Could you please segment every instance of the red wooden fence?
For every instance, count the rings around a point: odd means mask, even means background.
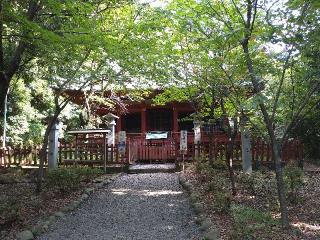
[[[176,158],[176,147],[175,143],[172,139],[154,140],[136,139],[134,140],[129,140],[128,143],[131,149],[135,149],[134,155],[132,155],[132,161],[157,161],[164,162],[168,160],[175,160]]]
[[[91,141],[80,144],[75,145],[74,143],[67,143],[63,141],[60,141],[59,150],[59,163],[67,165],[73,164],[94,165],[104,165],[104,156],[105,154],[107,164],[128,164],[132,162],[132,150],[130,150],[128,143],[126,146],[126,154],[123,155],[119,152],[117,143],[116,145],[107,146],[104,150],[104,145],[98,140],[95,144]]]
[[[134,137],[128,137],[125,154],[121,155],[118,149],[118,145],[107,146],[104,153],[103,145],[97,139],[94,141],[89,141],[76,147],[74,143],[68,143],[64,141],[60,141],[59,152],[59,164],[70,164],[103,165],[103,154],[106,153],[106,164],[129,164],[138,160],[151,161],[157,160],[161,161],[172,160],[181,160],[181,154],[179,151],[179,137],[173,136],[167,140],[147,141],[139,136]],[[22,147],[0,149],[0,167],[19,166],[37,166],[39,163],[39,157],[40,147]],[[226,156],[226,151],[228,140],[225,136],[217,137],[210,143],[207,141],[200,144],[193,144],[193,137],[190,133],[188,137],[188,151],[184,160],[191,161],[195,160],[197,152],[200,157],[208,158],[210,147],[215,160],[224,160]],[[251,147],[253,164],[256,166],[273,163],[272,156],[271,145],[259,139],[253,139]],[[281,153],[282,161],[284,162],[301,160],[303,157],[303,146],[299,140],[291,140],[282,146]],[[238,137],[235,142],[233,153],[235,163],[241,163],[241,142]]]
[[[9,147],[5,148],[0,148],[0,167],[20,166],[22,165],[37,166],[39,163],[39,159],[40,147],[38,146],[35,146],[31,147],[17,147],[13,148]]]

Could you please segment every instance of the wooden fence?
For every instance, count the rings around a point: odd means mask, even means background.
[[[99,141],[89,141],[76,147],[74,143],[68,143],[64,141],[60,141],[58,158],[59,164],[64,164],[68,165],[73,164],[98,165],[104,165],[104,155],[106,159],[106,164],[130,164],[138,160],[159,160],[163,161],[170,160],[181,160],[182,156],[179,150],[179,143],[174,139],[152,143],[128,138],[126,146],[125,154],[119,154],[118,144],[104,147]],[[39,166],[39,160],[40,146],[20,148],[22,147],[0,149],[0,167],[21,166]],[[188,150],[185,156],[185,161],[193,161],[199,156],[203,157],[208,159],[210,150],[215,160],[222,161],[226,158],[226,151],[228,142],[228,138],[216,138],[213,142],[209,143],[208,141],[200,144],[194,144],[188,140]],[[251,150],[253,165],[256,167],[273,163],[271,145],[259,139],[253,139],[251,143]],[[289,140],[281,149],[282,162],[295,161],[303,160],[303,146],[300,141],[294,140]],[[235,141],[233,152],[233,160],[235,164],[241,164],[241,142],[239,138]]]
[[[136,151],[132,152],[131,157],[132,161],[141,161],[145,162],[149,161],[151,162],[155,161],[160,162],[164,162],[172,160],[175,160],[177,155],[176,152],[176,143],[171,139],[146,140],[144,139],[135,139],[134,141],[130,140],[127,144],[131,147],[130,148],[135,150]]]
[[[227,139],[220,139],[214,140],[211,144],[207,142],[199,144],[188,144],[188,150],[185,156],[185,161],[195,161],[198,156],[204,158],[208,160],[210,151],[215,161],[224,161],[226,158],[226,156],[228,141]],[[262,165],[272,165],[273,163],[272,151],[271,144],[265,142],[260,139],[255,139],[251,141],[251,148],[252,162],[254,167],[258,167]],[[303,145],[300,141],[296,140],[291,140],[282,146],[281,153],[281,158],[283,163],[294,161],[298,161],[304,158],[304,154],[303,149]],[[239,139],[235,141],[233,148],[233,164],[241,164],[242,160],[242,155],[241,142]],[[178,159],[181,160],[183,155],[177,149],[178,155]]]
[[[17,147],[13,148],[9,147],[5,148],[0,148],[0,167],[21,166],[35,166],[39,165],[39,156],[41,147],[39,146],[34,146],[32,147]]]
[[[126,154],[121,154],[118,149],[118,145],[105,146],[105,149],[103,144],[98,142],[94,143],[89,143],[79,144],[75,145],[74,143],[68,143],[61,141],[59,145],[59,164],[70,165],[70,164],[95,165],[104,165],[104,157],[106,160],[106,164],[128,164],[132,162],[132,158],[130,158],[132,155],[130,148],[128,144],[126,146]]]

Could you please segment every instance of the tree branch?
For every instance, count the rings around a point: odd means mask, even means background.
[[[232,0],[232,4],[233,4],[235,8],[242,20],[244,24],[246,23],[244,17],[241,12],[234,0]]]
[[[23,39],[21,39],[13,55],[13,56],[9,62],[9,66],[6,72],[7,78],[10,79],[11,79],[14,74],[15,74],[19,67],[22,59],[22,56],[27,46],[27,42]],[[33,21],[37,13],[39,6],[39,1],[37,0],[30,0],[29,3],[29,5],[27,13],[27,20],[29,21]],[[26,34],[25,32],[24,36]]]
[[[283,136],[281,140],[281,144],[283,144],[284,138],[285,140],[287,136],[294,126],[295,126],[296,122],[300,116],[301,116],[303,111],[305,107],[309,102],[309,101],[312,96],[316,91],[320,90],[320,82],[316,84],[315,84],[311,90],[307,92],[303,99],[304,99],[300,106],[294,115],[291,122],[289,123],[285,129]]]
[[[272,109],[271,116],[271,120],[273,123],[277,107],[281,92],[285,77],[285,74],[287,70],[289,65],[289,61],[291,57],[293,49],[293,46],[291,46],[291,48],[283,66],[282,72],[276,94]]]

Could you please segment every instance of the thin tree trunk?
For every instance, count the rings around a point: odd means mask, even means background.
[[[277,184],[278,196],[280,204],[280,208],[282,224],[284,227],[288,227],[289,223],[288,213],[284,187],[283,175],[281,163],[280,151],[276,140],[274,131],[273,126],[273,122],[271,122],[270,117],[268,113],[265,105],[263,102],[259,102],[259,106],[261,110],[263,117],[264,121],[266,125],[269,137],[271,141],[274,161],[275,163],[275,168]],[[249,45],[249,37],[243,41],[242,45],[245,56],[246,63],[250,78],[253,86],[256,93],[259,94],[261,90],[259,86],[259,83],[255,74],[251,57],[250,57],[248,45]]]
[[[237,135],[238,129],[238,125],[237,120],[233,117],[234,127],[233,131],[232,128],[227,117],[227,112],[225,108],[224,101],[221,97],[220,102],[220,104],[223,115],[223,119],[227,124],[227,129],[228,141],[226,149],[226,164],[228,169],[231,187],[232,193],[234,195],[236,195],[235,179],[234,175],[233,164],[233,152],[235,139]]]
[[[0,113],[3,113],[4,109],[4,105],[6,96],[8,91],[9,85],[9,84],[6,78],[5,79],[5,75],[4,73],[0,73]]]
[[[233,151],[235,139],[233,136],[231,139],[229,139],[227,146],[226,155],[226,159],[229,175],[231,186],[232,193],[235,197],[236,193],[236,191],[235,180],[233,166]]]
[[[214,164],[214,153],[213,146],[214,148],[213,139],[213,126],[209,125],[209,137],[208,135],[209,139],[209,164],[212,168]]]
[[[48,124],[43,138],[42,146],[40,152],[40,160],[38,172],[38,176],[36,188],[36,192],[39,193],[42,191],[42,183],[44,175],[44,163],[46,162],[47,158],[47,153],[48,141],[50,132],[52,125],[52,124]],[[49,122],[51,123],[51,121]]]

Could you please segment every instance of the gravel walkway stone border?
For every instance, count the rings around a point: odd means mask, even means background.
[[[113,182],[103,187],[101,191],[94,192],[77,210],[69,213],[63,217],[58,219],[54,224],[49,227],[49,231],[39,236],[39,240],[72,239],[119,239],[142,240],[146,239],[165,240],[195,240],[202,239],[202,235],[197,224],[194,212],[191,210],[188,196],[180,186],[178,174],[174,173],[156,173],[152,174],[124,174]]]
[[[197,216],[196,218],[196,222],[200,225],[199,229],[204,233],[204,240],[215,240],[219,239],[219,231],[216,225],[209,220],[206,216],[204,209],[202,205],[199,201],[198,197],[195,192],[193,186],[190,182],[186,181],[184,177],[183,178],[183,173],[179,173],[179,182],[189,195],[191,205],[193,209]]]
[[[19,240],[31,240],[35,238],[37,236],[49,230],[49,226],[53,224],[60,218],[65,219],[65,214],[78,208],[80,204],[87,200],[92,193],[97,189],[100,189],[113,181],[118,177],[122,175],[120,174],[115,174],[112,176],[107,175],[109,176],[104,175],[99,177],[94,180],[93,181],[94,185],[93,187],[89,187],[84,189],[82,194],[80,197],[69,204],[63,207],[58,211],[48,216],[45,221],[43,221],[29,229],[27,229],[17,234],[16,239]]]

